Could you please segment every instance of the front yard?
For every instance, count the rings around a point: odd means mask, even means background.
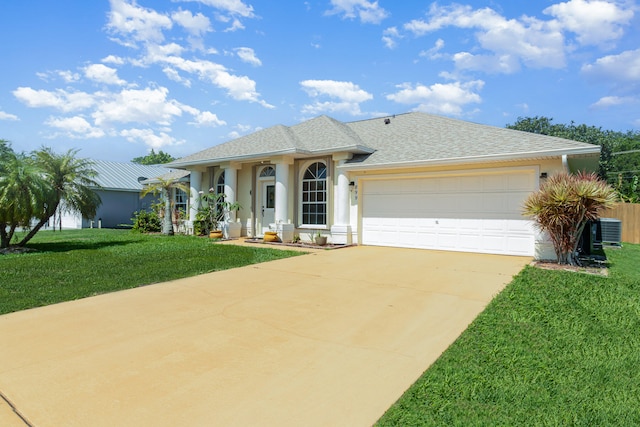
[[[82,298],[99,294],[140,286],[297,255],[301,253],[257,247],[224,246],[213,244],[206,238],[179,235],[171,236],[137,234],[124,230],[90,229],[63,231],[40,231],[28,245],[38,252],[18,255],[0,255],[0,314]]]
[[[452,345],[378,422],[379,426],[483,426],[552,425],[615,426],[640,425],[640,289],[640,245],[625,244],[622,249],[606,251],[611,263],[609,278],[569,272],[543,270],[527,266]]]

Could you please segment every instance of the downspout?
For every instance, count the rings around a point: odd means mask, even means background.
[[[562,157],[562,162],[563,168],[566,173],[570,173],[570,171],[568,163],[568,158],[566,154],[563,154]]]

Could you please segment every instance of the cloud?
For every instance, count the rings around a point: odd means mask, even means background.
[[[602,81],[609,82],[616,82],[616,84],[625,85],[631,90],[636,87],[640,81],[640,49],[628,50],[616,55],[611,55],[600,58],[593,63],[584,65],[580,71],[590,80],[598,82]]]
[[[50,107],[65,112],[78,111],[93,107],[96,102],[93,96],[85,92],[70,92],[60,89],[54,91],[40,90],[35,90],[29,87],[20,87],[13,91],[13,95],[21,102],[29,107],[36,108]]]
[[[15,121],[19,121],[19,119],[16,115],[4,112],[5,111],[0,111],[0,120]]]
[[[198,112],[194,117],[194,121],[188,123],[200,127],[214,127],[226,125],[226,121],[220,120],[216,114],[206,111],[204,112]]]
[[[253,49],[248,47],[240,47],[235,49],[236,53],[241,60],[254,66],[261,66],[262,62],[257,58]]]
[[[623,27],[629,24],[634,15],[633,9],[630,4],[628,9],[624,9],[614,2],[598,0],[571,0],[566,2],[555,4],[544,9],[543,13],[555,17],[565,29],[577,34],[577,39],[580,44],[587,45],[600,45],[620,38],[624,32]]]
[[[347,82],[328,80],[306,80],[299,83],[311,98],[318,98],[327,97],[332,100],[326,101],[317,101],[312,104],[303,106],[303,113],[316,115],[323,113],[344,113],[356,116],[362,115],[360,107],[360,103],[373,99],[373,95],[363,90],[357,85],[351,82]]]
[[[637,97],[629,96],[624,97],[614,96],[607,96],[602,98],[595,103],[590,106],[591,108],[598,109],[605,109],[621,105],[635,104],[639,102],[639,100]]]
[[[134,0],[130,3],[125,0],[110,0],[111,9],[108,16],[107,30],[121,38],[114,39],[125,46],[134,46],[139,42],[153,42],[158,43],[164,41],[164,36],[163,31],[172,28],[173,24],[172,20],[167,15],[159,13],[151,9],[140,7],[136,4]]]
[[[440,39],[437,39],[433,47],[425,51],[421,51],[418,56],[425,57],[426,57],[430,59],[437,59],[443,56],[439,53],[445,45],[445,44],[444,40],[439,38]]]
[[[397,47],[397,40],[403,37],[399,32],[396,26],[390,27],[384,30],[383,33],[382,40],[386,47],[390,49]]]
[[[160,132],[157,134],[151,129],[125,129],[120,132],[119,135],[127,139],[128,141],[133,143],[142,142],[150,148],[158,149],[167,146],[183,144],[185,142],[177,140],[165,132]]]
[[[109,99],[100,102],[97,109],[91,114],[97,126],[108,126],[115,123],[155,123],[161,125],[167,125],[171,123],[175,117],[181,116],[182,110],[176,101],[167,99],[168,89],[162,87],[157,88],[148,88],[140,90],[134,89],[127,89],[115,94],[111,94]]]
[[[474,36],[480,47],[488,53],[478,53],[460,52],[457,57],[453,56],[456,66],[460,69],[466,69],[509,73],[518,69],[520,63],[533,68],[562,68],[566,65],[564,38],[559,26],[555,21],[547,22],[524,16],[518,20],[505,18],[490,8],[474,9],[470,6],[455,4],[447,6],[440,6],[434,3],[431,7],[426,20],[412,20],[402,27],[417,37],[449,27],[476,30]],[[500,62],[499,66],[492,65],[495,60]]]
[[[326,12],[327,15],[342,14],[344,19],[353,19],[357,17],[364,23],[378,24],[387,17],[389,16],[389,13],[384,9],[379,6],[377,1],[357,0],[331,0],[332,7],[334,8]]]
[[[122,86],[126,84],[126,81],[119,78],[117,74],[117,70],[113,68],[108,67],[102,64],[93,64],[84,68],[84,72],[86,77],[91,80],[100,83]]]
[[[480,96],[477,92],[484,86],[484,82],[480,80],[465,82],[456,82],[445,84],[438,83],[428,86],[417,84],[406,83],[396,86],[400,90],[393,94],[387,95],[387,99],[401,104],[412,105],[418,105],[413,109],[416,111],[458,116],[463,113],[463,107],[469,104],[479,103],[482,101]]]
[[[105,134],[104,130],[93,126],[84,118],[80,116],[73,116],[75,117],[59,118],[50,118],[44,123],[49,126],[61,130],[66,137],[78,139],[79,138],[99,138],[104,136]]]
[[[240,16],[246,18],[252,18],[255,16],[253,11],[253,7],[244,3],[243,1],[239,0],[180,0],[186,2],[197,2],[217,9],[223,12],[228,14]]]
[[[195,16],[189,11],[185,10],[181,10],[176,12],[172,13],[171,18],[193,36],[201,36],[208,32],[212,31],[211,23],[209,19],[199,12]]]

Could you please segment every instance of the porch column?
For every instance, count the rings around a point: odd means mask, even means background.
[[[335,203],[335,221],[331,228],[331,234],[332,242],[338,244],[352,244],[352,228],[350,222],[350,202],[349,179],[347,173],[341,167],[351,156],[349,153],[334,155],[333,160],[336,161],[336,194],[334,199]]]
[[[275,224],[275,228],[281,240],[285,242],[292,241],[294,236],[294,225],[290,223],[289,219],[288,199],[289,201],[288,193],[290,166],[293,162],[293,158],[284,157],[272,162],[276,165],[275,190],[275,210],[274,214]]]
[[[202,173],[195,170],[190,170],[190,184],[189,201],[190,199],[189,207],[189,218],[188,229],[189,233],[193,233],[193,225],[196,218],[197,213],[200,206],[200,196],[199,192],[201,191]]]
[[[225,201],[232,204],[236,202],[237,175],[237,166],[223,166],[224,174],[224,187]],[[234,211],[229,213],[229,217],[224,219],[234,222],[236,221],[236,212]]]

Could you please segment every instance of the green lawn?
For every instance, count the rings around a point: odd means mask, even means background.
[[[19,255],[0,255],[0,314],[56,303],[149,284],[288,257],[301,253],[257,247],[248,247],[212,244],[209,239],[191,236],[181,236],[144,235],[125,230],[89,229],[68,231],[40,231],[27,246],[38,250],[38,252]]]
[[[461,336],[377,423],[381,426],[555,426],[559,425],[584,426],[638,426],[640,420],[640,245],[625,244],[621,250],[606,250],[610,261],[610,274],[608,278],[568,272],[549,271],[527,266],[492,302]]]

